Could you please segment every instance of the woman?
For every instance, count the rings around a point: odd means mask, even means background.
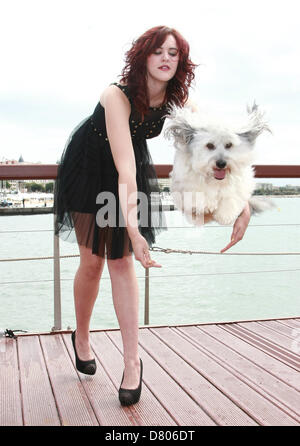
[[[122,336],[124,355],[124,371],[119,394],[121,405],[135,404],[140,398],[142,374],[142,364],[138,354],[138,287],[132,255],[146,268],[162,266],[150,258],[149,248],[155,240],[155,236],[163,227],[161,212],[151,213],[150,194],[159,190],[154,168],[147,148],[146,139],[160,135],[169,104],[184,106],[188,98],[188,89],[194,77],[195,66],[189,58],[189,45],[176,30],[162,26],[150,29],[134,42],[132,48],[126,53],[126,63],[122,73],[121,82],[110,85],[103,92],[93,114],[81,123],[71,136],[63,155],[59,168],[55,191],[56,234],[65,239],[77,241],[80,252],[80,264],[74,280],[74,295],[77,327],[72,337],[78,371],[88,374],[95,374],[96,364],[91,353],[89,341],[89,323],[99,288],[99,283],[106,257],[112,286],[113,301]],[[143,214],[147,213],[146,222],[138,219],[138,199],[141,192],[149,201],[141,209]],[[114,206],[108,204],[110,197]]]

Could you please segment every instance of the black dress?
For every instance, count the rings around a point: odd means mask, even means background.
[[[98,103],[92,115],[87,118],[76,127],[69,138],[61,159],[55,184],[54,197],[55,233],[63,239],[92,249],[93,254],[111,259],[116,259],[132,253],[132,248],[119,203],[118,186],[118,174],[113,159],[106,131],[105,116],[104,108]],[[155,235],[166,228],[158,193],[159,189],[155,171],[147,145],[146,139],[158,136],[161,132],[167,110],[166,105],[155,108],[150,108],[143,121],[132,103],[127,87],[114,82],[126,95],[131,103],[131,114],[129,119],[130,129],[136,164],[136,177],[138,193],[142,192],[148,199],[148,219],[138,217],[139,221],[139,231],[146,239],[150,247],[155,241]],[[108,199],[112,193],[115,200],[115,218],[109,219],[105,210],[109,200],[103,200],[103,192],[107,193]]]

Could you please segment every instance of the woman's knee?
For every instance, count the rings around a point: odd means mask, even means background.
[[[103,270],[105,260],[102,258],[96,255],[92,254],[92,250],[85,248],[80,248],[80,268],[83,273],[88,277],[86,278],[93,279],[100,278],[101,275]]]
[[[133,262],[132,255],[128,255],[118,259],[107,259],[107,265],[110,273],[125,273],[130,269],[133,267]]]

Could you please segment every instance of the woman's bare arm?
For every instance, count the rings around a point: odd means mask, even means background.
[[[102,104],[105,109],[105,116],[107,133],[111,149],[114,162],[119,175],[119,194],[120,202],[128,232],[130,238],[134,237],[138,232],[137,218],[134,219],[135,212],[136,204],[132,202],[129,206],[128,197],[134,198],[134,194],[137,194],[136,175],[136,167],[134,154],[129,127],[130,104],[124,93],[117,86],[109,86],[101,97]],[[127,215],[131,215],[130,222]]]
[[[137,195],[136,172],[136,166],[129,125],[129,118],[131,111],[131,106],[127,97],[118,87],[111,85],[105,90],[101,97],[101,103],[105,110],[105,115],[107,134],[109,141],[114,162],[119,175],[118,186],[120,203],[128,233],[132,243],[136,259],[141,261],[144,267],[155,266],[161,266],[150,260],[149,249],[147,242],[141,235],[138,229],[137,210]],[[147,263],[151,261],[151,266]]]

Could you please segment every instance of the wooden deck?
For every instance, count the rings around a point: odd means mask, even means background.
[[[140,328],[140,355],[144,364],[143,388],[140,403],[123,409],[118,402],[118,392],[123,370],[122,347],[119,330],[92,331],[91,336],[92,347],[97,361],[97,373],[93,377],[76,372],[70,333],[26,335],[18,336],[17,340],[6,338],[0,340],[0,426],[34,425],[53,426],[59,425],[150,426],[204,426],[215,425],[256,426],[300,425],[300,356],[300,319],[281,319],[276,320],[181,326]]]

